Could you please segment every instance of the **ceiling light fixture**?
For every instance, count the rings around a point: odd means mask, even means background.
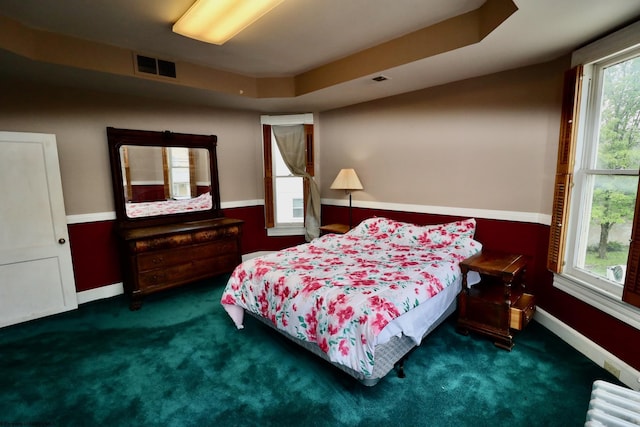
[[[197,0],[177,22],[172,27],[173,32],[205,42],[221,45],[236,35],[241,31],[280,4],[284,0]]]

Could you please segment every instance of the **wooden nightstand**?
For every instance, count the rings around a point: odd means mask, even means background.
[[[509,350],[514,346],[512,330],[521,330],[528,324],[535,312],[535,297],[525,292],[524,278],[526,270],[526,259],[522,255],[485,251],[460,262],[460,267],[463,275],[462,290],[459,296],[459,313],[457,325],[457,331],[465,335],[472,331],[477,332],[495,339],[494,345]],[[467,275],[470,270],[480,273],[481,279],[480,283],[470,287],[467,281]]]
[[[348,225],[344,224],[330,224],[319,227],[322,235],[325,234],[330,233],[339,234],[343,234],[347,233],[350,229]]]

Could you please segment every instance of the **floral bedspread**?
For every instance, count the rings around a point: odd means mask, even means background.
[[[333,362],[345,365],[369,377],[374,367],[374,338],[390,321],[424,302],[457,280],[460,275],[459,262],[479,251],[482,245],[474,240],[475,219],[432,226],[421,226],[380,218],[370,218],[345,235],[325,235],[309,243],[243,262],[232,274],[222,296],[221,302],[233,319],[233,306],[238,306],[268,319],[278,328],[302,340],[317,343]],[[234,320],[239,329],[243,324],[241,318]]]
[[[190,199],[169,200],[163,201],[127,203],[125,203],[126,214],[130,218],[134,218],[159,215],[172,214],[196,211],[211,209],[212,205],[211,193],[204,193],[197,197]]]

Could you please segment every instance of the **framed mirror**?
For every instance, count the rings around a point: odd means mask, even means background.
[[[120,129],[108,127],[107,131],[116,215],[121,227],[126,228],[168,224],[221,217],[216,149],[217,139],[216,135],[198,135],[151,131]]]

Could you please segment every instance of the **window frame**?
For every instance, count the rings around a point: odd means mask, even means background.
[[[576,254],[576,238],[581,226],[578,212],[571,212],[571,200],[584,206],[584,171],[579,167],[585,164],[584,151],[577,146],[587,141],[592,145],[596,139],[592,134],[598,126],[586,124],[595,117],[599,119],[600,97],[596,99],[588,95],[590,90],[601,89],[601,78],[598,74],[599,68],[628,59],[631,51],[640,48],[640,21],[576,51],[572,56],[572,69],[565,76],[558,161],[550,237],[548,267],[554,274],[553,286],[640,330],[640,273],[638,269],[640,262],[640,190],[637,196],[627,266],[627,275],[622,292],[610,286],[608,280],[576,273],[574,269],[565,265],[565,260],[574,262]]]
[[[305,235],[305,223],[293,223],[277,224],[275,210],[276,203],[275,174],[273,169],[272,136],[271,125],[296,125],[301,124],[305,126],[306,147],[305,147],[307,163],[306,168],[307,173],[313,177],[315,168],[314,161],[315,157],[314,148],[314,121],[312,113],[303,114],[271,116],[261,116],[263,148],[263,161],[265,224],[268,236],[282,236]],[[303,204],[304,208],[303,219],[306,213],[309,190],[309,183],[303,178]]]
[[[566,245],[566,262],[563,269],[563,273],[588,283],[596,289],[621,300],[624,289],[623,285],[589,273],[583,269],[574,266],[579,263],[579,259],[587,242],[578,240],[579,235],[584,233],[588,226],[585,222],[587,216],[585,212],[591,212],[592,192],[589,188],[592,184],[592,180],[599,176],[627,176],[640,177],[639,169],[629,170],[598,169],[596,165],[603,89],[604,69],[614,64],[622,62],[640,54],[640,50],[634,50],[633,55],[629,52],[583,66],[581,94],[586,94],[582,100],[580,111],[585,111],[581,116],[586,120],[578,120],[578,130],[574,178],[574,200],[570,201],[568,239]],[[581,209],[575,209],[576,204]]]

